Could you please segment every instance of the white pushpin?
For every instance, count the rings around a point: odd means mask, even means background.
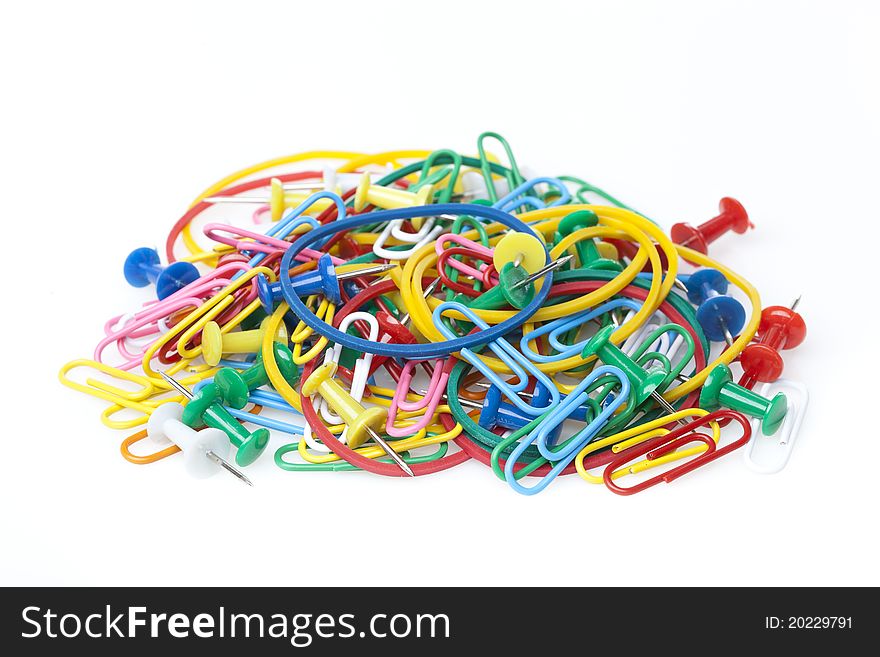
[[[248,485],[253,486],[252,482],[242,473],[226,460],[230,451],[230,443],[226,434],[219,429],[207,428],[197,431],[181,422],[184,406],[173,401],[160,406],[151,413],[146,426],[148,437],[160,446],[172,442],[179,447],[183,453],[185,466],[189,474],[197,478],[206,478],[214,475],[223,468]]]

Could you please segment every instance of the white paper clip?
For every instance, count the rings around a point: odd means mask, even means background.
[[[779,392],[785,393],[788,403],[788,409],[785,419],[777,432],[771,436],[764,436],[760,431],[760,417],[751,421],[752,436],[750,441],[743,452],[744,461],[751,470],[763,474],[774,474],[780,472],[788,462],[795,443],[808,405],[809,397],[807,388],[799,382],[785,379],[780,379],[771,383],[764,383],[756,392],[770,399]]]

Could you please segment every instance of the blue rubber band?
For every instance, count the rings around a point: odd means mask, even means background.
[[[395,209],[367,213],[332,222],[304,234],[291,245],[282,258],[279,277],[284,298],[295,316],[320,335],[332,341],[362,353],[419,360],[446,356],[462,349],[487,344],[520,327],[543,306],[552,285],[553,272],[546,274],[545,282],[530,303],[509,319],[488,329],[464,337],[437,343],[396,345],[371,341],[344,333],[321,320],[303,303],[294,290],[289,271],[292,261],[302,250],[329,235],[367,225],[400,219],[437,216],[442,214],[467,215],[498,223],[523,233],[536,234],[529,226],[510,214],[482,205],[453,203]],[[551,261],[545,245],[546,263]]]

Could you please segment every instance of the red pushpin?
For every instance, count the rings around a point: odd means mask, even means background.
[[[722,235],[731,230],[737,233],[743,233],[754,226],[749,220],[746,210],[737,200],[729,197],[723,197],[719,204],[720,214],[695,228],[687,223],[678,223],[672,226],[670,235],[673,242],[682,246],[686,246],[707,255],[709,245]]]
[[[781,306],[769,306],[762,311],[758,331],[758,338],[747,346],[740,355],[740,363],[744,372],[739,384],[750,389],[758,382],[773,382],[782,375],[784,363],[779,351],[785,349],[791,349],[801,344],[806,337],[806,328],[804,320],[795,310],[800,300],[799,296],[789,308]]]

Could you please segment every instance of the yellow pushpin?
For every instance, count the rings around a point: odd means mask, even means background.
[[[372,438],[400,468],[410,476],[415,475],[405,462],[378,433],[377,429],[384,427],[388,412],[387,408],[377,407],[365,408],[359,403],[333,379],[337,366],[335,362],[328,362],[315,369],[309,377],[303,382],[301,390],[304,396],[310,396],[319,393],[337,415],[342,418],[348,428],[346,433],[348,445],[353,448],[361,446],[367,439]]]
[[[215,366],[219,364],[222,354],[239,353],[259,353],[267,323],[271,319],[267,317],[261,324],[259,329],[244,331],[237,331],[223,334],[219,325],[212,321],[208,322],[203,329],[201,345],[203,358],[208,365]],[[274,341],[287,345],[288,335],[284,322],[280,322]]]
[[[501,272],[505,264],[512,263],[521,267],[529,274],[535,273],[546,264],[546,254],[544,246],[540,239],[533,234],[518,232],[509,232],[495,245],[493,253],[493,261],[496,271]]]
[[[429,184],[422,186],[415,192],[396,189],[373,184],[369,174],[365,173],[362,177],[355,194],[354,209],[358,212],[362,211],[368,204],[384,209],[392,209],[427,205],[432,202],[434,190],[433,185]]]
[[[286,209],[298,207],[316,191],[320,191],[320,187],[316,187],[310,183],[306,191],[289,191],[279,179],[273,177],[270,182],[270,193],[269,198],[257,196],[215,196],[204,198],[202,202],[215,204],[220,203],[236,203],[269,204],[271,218],[274,222],[280,220]],[[309,211],[322,212],[335,203],[329,198],[320,198],[309,206]],[[337,186],[337,194],[341,191]],[[309,187],[314,191],[308,191]]]
[[[273,178],[270,182],[270,197],[269,202],[271,219],[274,221],[280,220],[285,210],[291,208],[295,208],[301,205],[314,192],[292,192],[285,190],[284,186],[279,179]],[[335,203],[329,198],[320,198],[310,205],[309,211],[322,212]]]

